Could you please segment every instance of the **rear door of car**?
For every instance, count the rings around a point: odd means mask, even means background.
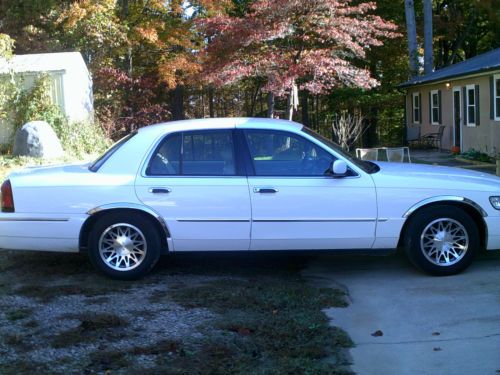
[[[258,129],[243,129],[243,134],[248,150],[247,162],[251,170],[248,177],[252,207],[251,250],[324,249],[362,249],[371,248],[375,238],[377,212],[376,193],[372,178],[367,174],[361,174],[350,167],[348,176],[340,178],[334,178],[326,172],[337,157],[314,141],[301,134],[282,130]]]
[[[243,166],[236,153],[234,129],[215,129],[211,130],[198,130],[179,132],[167,135],[160,142],[136,179],[136,193],[141,201],[158,212],[166,222],[172,238],[175,251],[223,250],[248,250],[250,242],[251,207],[247,180]]]

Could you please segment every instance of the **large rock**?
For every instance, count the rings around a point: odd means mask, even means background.
[[[17,130],[14,143],[13,152],[14,156],[27,156],[45,158],[55,158],[63,156],[64,152],[60,142],[56,134],[50,125],[44,121],[33,121],[27,123]]]

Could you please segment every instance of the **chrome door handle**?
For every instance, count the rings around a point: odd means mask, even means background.
[[[171,192],[171,189],[169,188],[155,187],[151,187],[150,189],[149,187],[149,192],[155,194],[167,194]]]
[[[258,187],[254,187],[253,189],[254,193],[277,193],[278,191],[278,189],[271,187],[264,187],[260,188]]]

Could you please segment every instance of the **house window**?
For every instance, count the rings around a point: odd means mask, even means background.
[[[475,85],[467,85],[466,88],[466,105],[465,107],[466,111],[467,125],[470,126],[476,126],[476,107],[477,101]]]
[[[421,97],[419,93],[413,93],[412,96],[412,107],[413,119],[413,123],[419,124],[421,121],[420,117],[421,111]]]
[[[430,100],[431,120],[431,124],[435,125],[439,125],[441,121],[440,122],[441,103],[440,90],[432,90],[430,93]]]
[[[494,86],[492,96],[493,94],[494,115],[494,120],[496,121],[500,121],[500,74],[496,74],[498,75],[494,75],[493,79],[494,81]]]

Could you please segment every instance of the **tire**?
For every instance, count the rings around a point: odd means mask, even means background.
[[[145,276],[156,264],[160,256],[161,244],[160,234],[155,230],[155,226],[151,219],[141,214],[134,214],[110,213],[97,220],[89,234],[89,257],[95,268],[111,278],[123,280],[134,280]]]
[[[424,208],[419,211],[411,218],[405,231],[404,244],[406,254],[410,261],[418,268],[432,275],[441,276],[451,275],[459,273],[466,269],[472,262],[480,246],[478,227],[472,218],[460,208],[452,206],[441,205]]]

